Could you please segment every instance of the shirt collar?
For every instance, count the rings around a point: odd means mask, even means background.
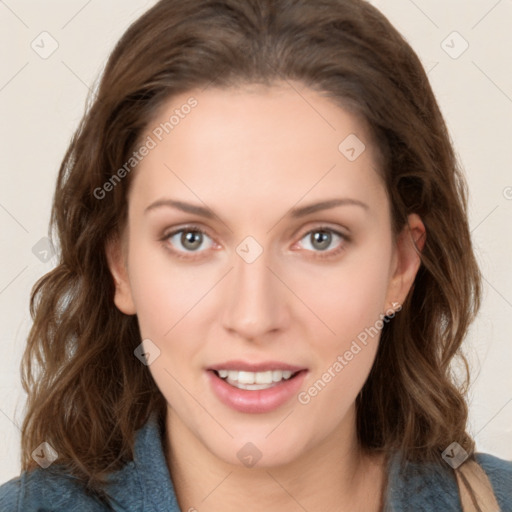
[[[180,512],[175,492],[165,458],[163,447],[162,428],[155,413],[148,421],[136,434],[134,448],[134,459],[113,475],[108,491],[109,495],[116,510],[125,510],[141,512]]]

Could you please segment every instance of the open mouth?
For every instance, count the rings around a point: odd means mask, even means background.
[[[228,384],[236,388],[246,390],[263,390],[278,386],[285,382],[293,379],[304,370],[301,370],[293,372],[288,370],[271,370],[256,372],[220,369],[218,370],[212,370],[217,377],[223,380]]]
[[[246,414],[263,413],[270,413],[290,401],[299,391],[309,370],[305,368],[278,361],[269,361],[257,363],[250,363],[246,361],[235,360],[217,364],[206,369],[212,391],[223,404],[238,412]]]

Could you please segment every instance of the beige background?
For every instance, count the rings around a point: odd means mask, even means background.
[[[0,71],[1,164],[0,215],[1,236],[0,295],[1,328],[0,387],[0,483],[19,473],[19,425],[22,419],[24,398],[19,379],[19,363],[30,323],[28,308],[30,288],[35,281],[54,266],[56,260],[45,254],[44,240],[57,170],[69,140],[82,115],[86,96],[102,68],[109,52],[126,27],[154,2],[139,0],[53,0],[49,1],[0,0],[0,45],[2,52]],[[466,349],[475,366],[475,380],[471,393],[470,431],[476,438],[478,449],[512,460],[512,345],[510,319],[512,315],[512,229],[512,58],[512,0],[378,0],[374,2],[405,36],[422,60],[447,121],[455,146],[467,174],[470,190],[470,224],[484,276],[485,291],[483,307],[466,343]],[[59,44],[51,56],[43,54]]]

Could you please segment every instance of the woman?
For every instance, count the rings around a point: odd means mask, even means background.
[[[28,410],[23,426],[23,473],[0,488],[1,510],[199,510],[347,510],[512,510],[512,463],[476,451],[467,429],[466,383],[455,383],[449,368],[480,305],[480,275],[472,249],[466,213],[466,191],[443,120],[423,68],[409,45],[374,7],[359,0],[218,0],[160,1],[128,29],[110,57],[97,96],[83,120],[61,165],[51,218],[60,244],[60,264],[36,284],[31,303],[34,320],[24,360],[24,386],[28,393]]]

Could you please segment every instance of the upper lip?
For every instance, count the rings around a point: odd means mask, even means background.
[[[209,370],[236,370],[252,372],[260,372],[274,370],[282,370],[296,372],[307,369],[306,368],[278,361],[266,361],[257,363],[251,362],[247,362],[240,360],[233,360],[214,365],[207,368]]]

